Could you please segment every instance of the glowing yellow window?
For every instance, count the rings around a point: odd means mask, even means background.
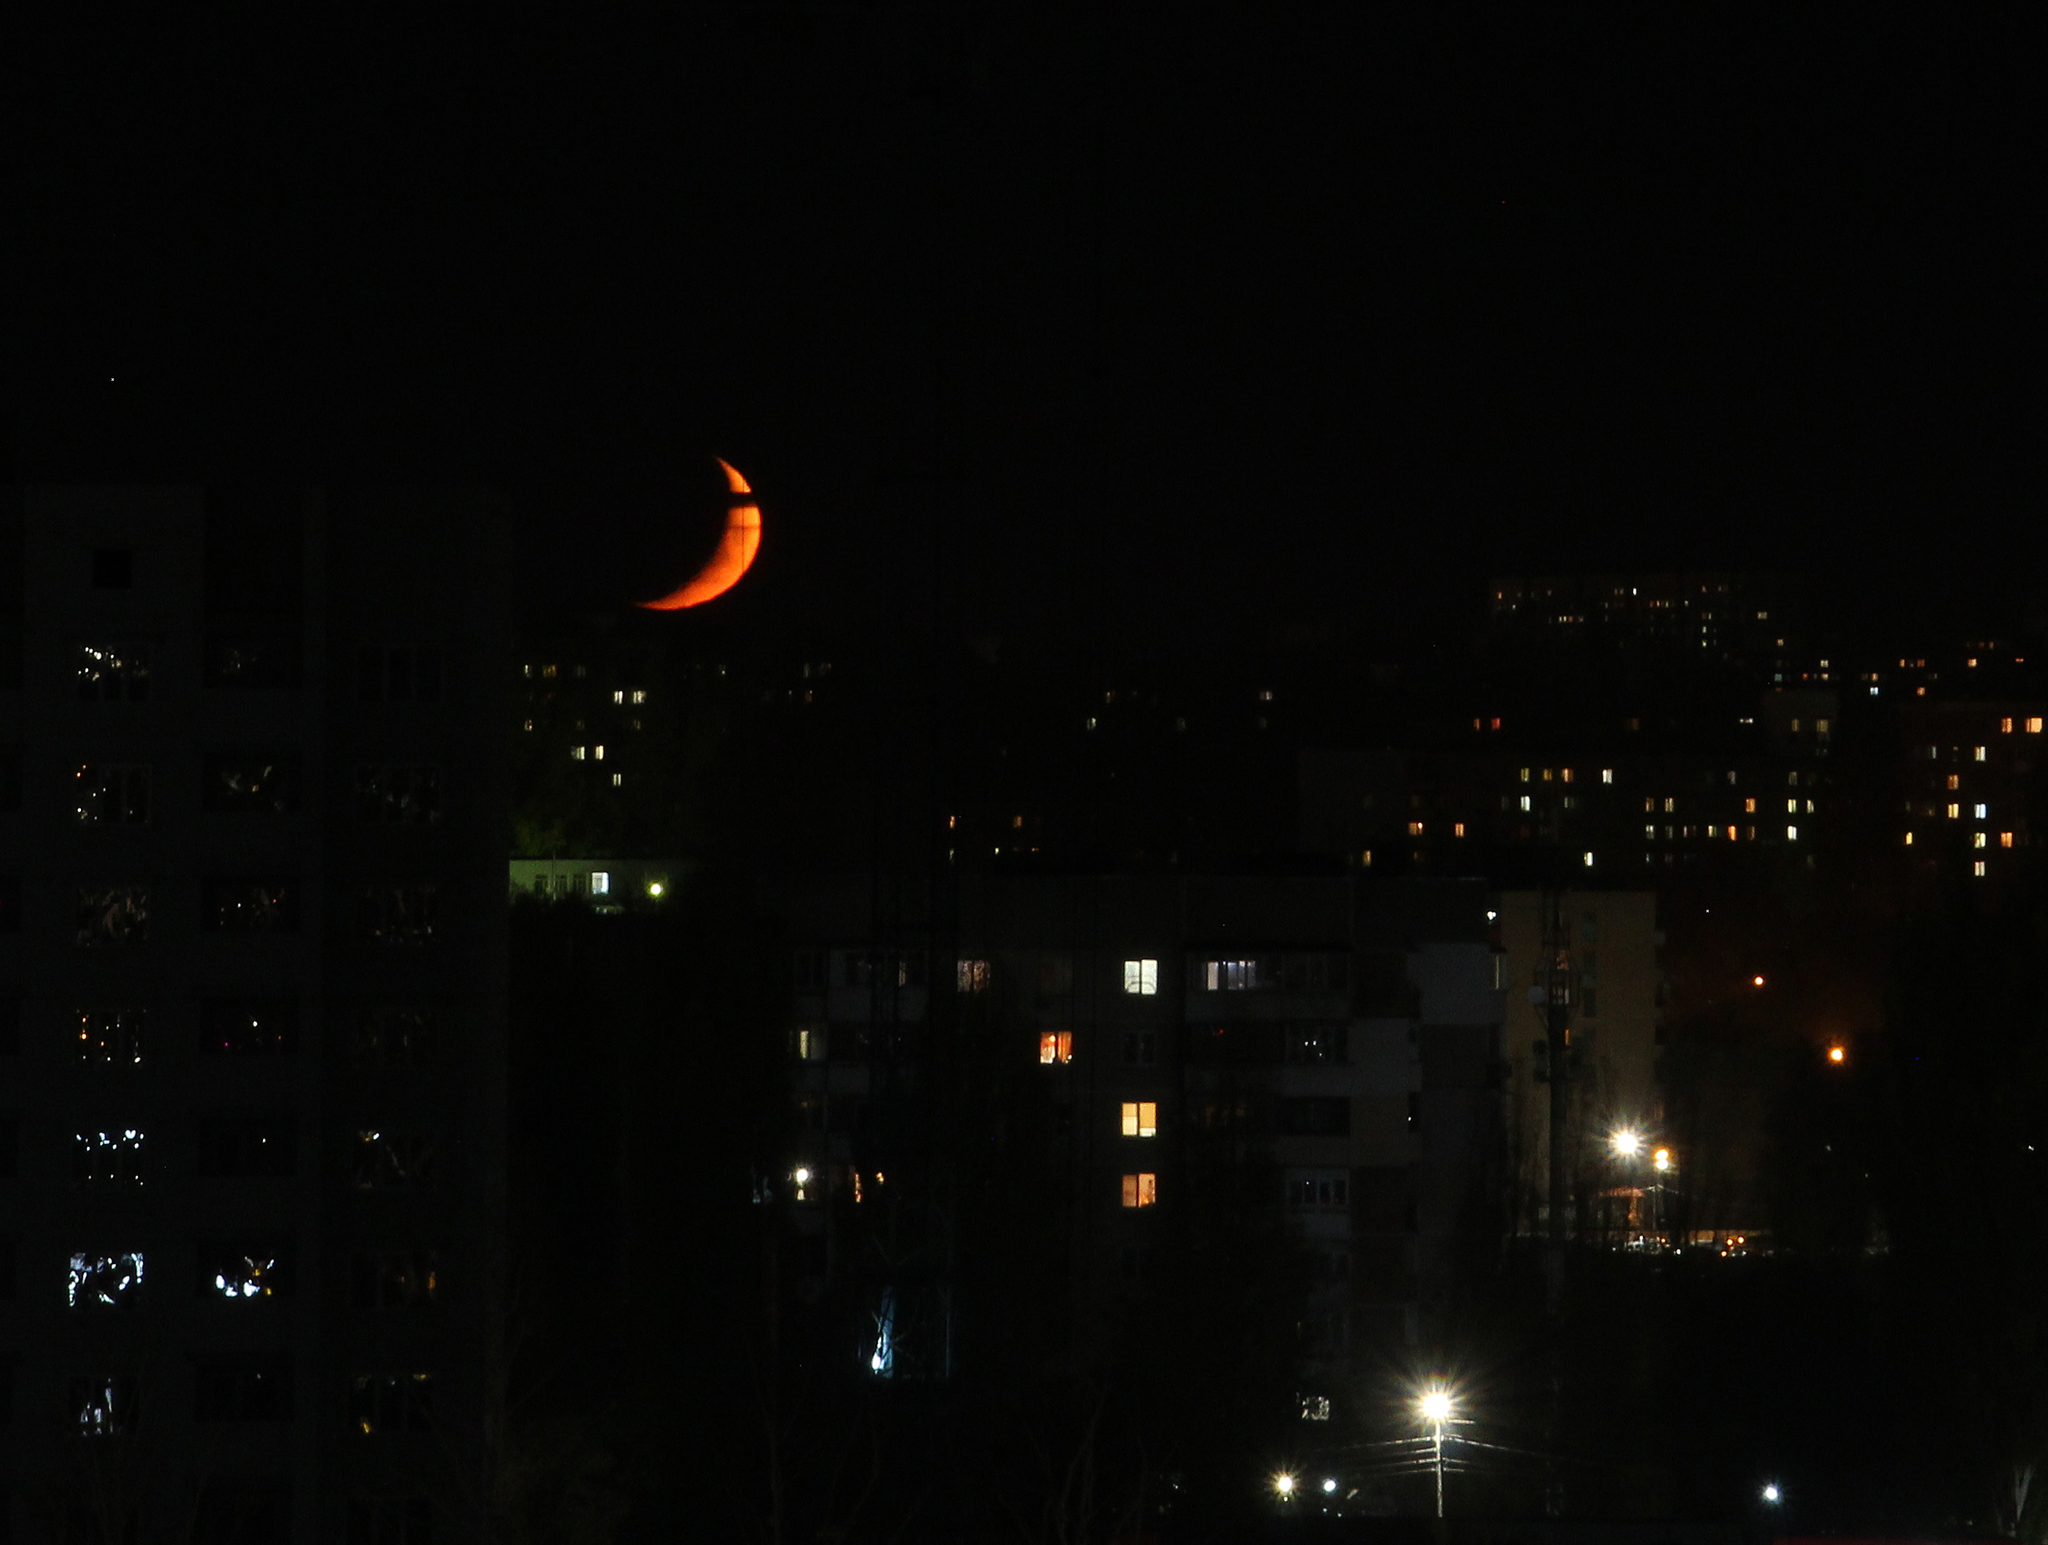
[[[2009,734],[2013,732],[2013,726],[2014,722],[2011,717],[2003,717],[2000,721],[2000,732]]]
[[[1746,813],[1755,813],[1756,809],[1756,801],[1754,797],[1745,798],[1744,808]]]
[[[1123,1136],[1147,1138],[1155,1136],[1157,1132],[1157,1107],[1155,1102],[1123,1102],[1121,1106],[1121,1131]]]
[[[1974,834],[1972,847],[1980,849],[1988,847],[1988,834],[1980,831]]]
[[[1954,803],[1949,803],[1946,808],[1946,814],[1949,819],[1957,819],[1960,815],[1961,805]]]
[[[2009,831],[2000,833],[1999,845],[2003,848],[2011,848],[2014,844],[2014,834]]]
[[[1043,1031],[1039,1038],[1039,1062],[1046,1065],[1065,1064],[1072,1060],[1072,1031]]]
[[[1986,875],[1987,871],[1986,860],[1979,859],[1974,861],[1973,868],[1973,875],[1977,877],[1982,877]]]
[[[2026,718],[2025,725],[2026,734],[2042,733],[2043,728],[2043,718],[2038,716]]]
[[[1959,774],[1950,774],[1947,778],[1947,788],[1951,790],[1958,790],[1960,786]]]
[[[1909,846],[1913,845],[1914,841],[1914,835],[1911,831],[1907,831],[1904,836],[1904,845]]]
[[[1417,821],[1412,821],[1408,823],[1408,832],[1411,837],[1423,835],[1424,829],[1424,823]]]
[[[1122,1205],[1126,1208],[1138,1208],[1156,1205],[1156,1175],[1151,1173],[1123,1174],[1121,1183]]]
[[[1524,767],[1519,770],[1519,779],[1523,782],[1530,782],[1531,772],[1529,768]]]
[[[1465,824],[1461,822],[1454,823],[1453,832],[1455,838],[1463,838],[1466,834]]]

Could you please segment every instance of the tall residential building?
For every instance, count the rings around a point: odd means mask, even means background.
[[[332,1544],[458,1538],[493,1484],[486,1439],[494,1356],[502,1156],[508,603],[499,528],[481,497],[388,490],[53,488],[18,493],[0,526],[0,741],[6,748],[0,879],[0,1123],[0,1517],[19,1539],[204,1538]]]

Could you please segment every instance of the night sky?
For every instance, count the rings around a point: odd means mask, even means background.
[[[1289,619],[1348,616],[1394,633],[1467,609],[1489,571],[1675,567],[1792,569],[1853,612],[1907,610],[1985,630],[2025,623],[2038,559],[2041,115],[2023,35],[1717,14],[1625,23],[1611,13],[1332,28],[1214,5],[1116,20],[1053,7],[741,6],[684,8],[663,32],[625,31],[538,7],[509,8],[489,30],[361,39],[105,35],[48,47],[30,103],[9,241],[19,260],[9,454],[22,478],[467,477],[507,488],[529,572],[592,599],[643,568],[665,590],[711,542],[722,454],[762,491],[768,540],[735,617],[844,625],[913,613],[932,597],[935,563],[969,632],[1169,647],[1256,637]]]

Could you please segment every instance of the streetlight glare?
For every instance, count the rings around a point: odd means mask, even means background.
[[[1656,1169],[1661,1172],[1668,1172],[1673,1166],[1672,1156],[1668,1148],[1658,1148],[1653,1155],[1653,1162]]]
[[[1761,973],[1753,977],[1753,986],[1760,988],[1764,986],[1766,979]]]
[[[1771,1504],[1776,1504],[1782,1500],[1782,1493],[1780,1488],[1775,1482],[1765,1484],[1761,1491],[1762,1500]]]
[[[1421,1400],[1421,1409],[1424,1416],[1433,1422],[1440,1422],[1449,1418],[1451,1407],[1451,1401],[1447,1392],[1440,1390],[1433,1390],[1426,1393]]]
[[[1283,1497],[1289,1496],[1293,1493],[1295,1486],[1295,1478],[1292,1474],[1282,1473],[1275,1477],[1273,1483],[1275,1491]]]
[[[1827,1055],[1830,1063],[1839,1065],[1846,1061],[1846,1050],[1842,1045],[1836,1044],[1829,1047]]]
[[[1337,1488],[1337,1481],[1333,1478],[1325,1478],[1322,1483],[1322,1489],[1325,1494],[1333,1494]]]
[[[1625,1129],[1613,1133],[1610,1140],[1614,1152],[1624,1157],[1636,1155],[1641,1146],[1641,1135],[1632,1130]]]

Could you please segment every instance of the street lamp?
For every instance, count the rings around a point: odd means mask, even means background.
[[[1452,1402],[1448,1391],[1439,1386],[1426,1391],[1419,1402],[1421,1413],[1433,1426],[1433,1452],[1436,1487],[1436,1516],[1440,1519],[1444,1517],[1443,1463],[1443,1431],[1445,1422],[1451,1418]]]
[[[1282,1472],[1274,1477],[1273,1484],[1275,1492],[1283,1499],[1292,1498],[1296,1483],[1295,1478],[1291,1473]]]
[[[1783,1497],[1782,1490],[1776,1482],[1767,1482],[1761,1489],[1761,1500],[1767,1504],[1776,1505],[1782,1502]]]
[[[1640,1134],[1632,1129],[1620,1129],[1610,1135],[1610,1145],[1615,1154],[1622,1157],[1633,1157],[1640,1149],[1642,1141]]]

